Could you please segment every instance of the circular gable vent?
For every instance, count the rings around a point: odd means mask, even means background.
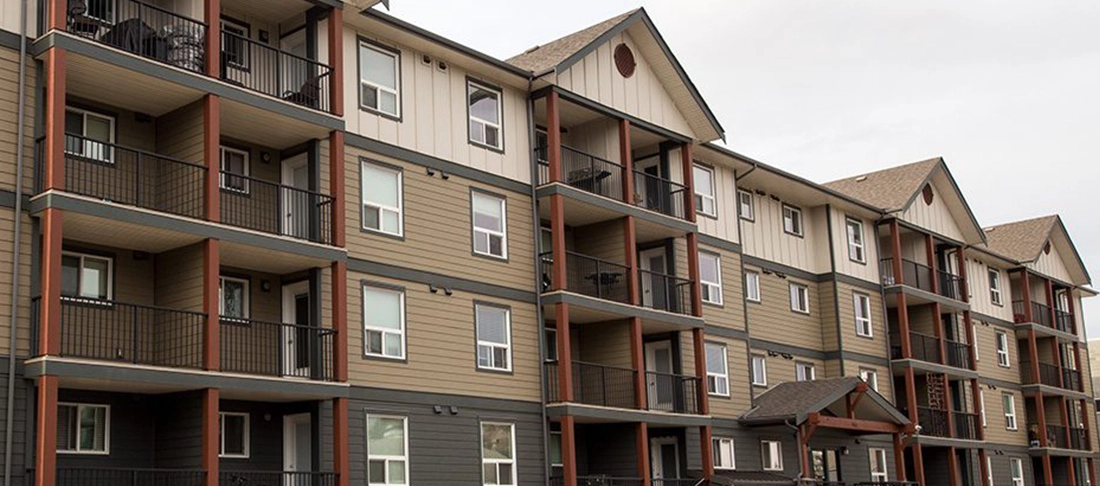
[[[923,199],[926,205],[931,205],[934,199],[934,193],[930,184],[926,184],[923,189],[922,192]]]
[[[1047,241],[1045,244],[1043,251],[1044,251],[1044,254],[1049,254],[1051,250],[1051,245],[1050,241]]]
[[[613,54],[616,67],[619,73],[625,78],[629,78],[635,73],[636,63],[634,55],[631,49],[624,43],[620,43],[615,49]]]

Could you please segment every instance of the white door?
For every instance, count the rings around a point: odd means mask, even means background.
[[[676,389],[678,384],[673,376],[673,354],[670,340],[645,343],[645,362],[647,390],[647,397],[649,408],[655,410],[674,411]]]
[[[659,486],[662,484],[661,480],[668,479],[678,479],[680,470],[677,438],[671,437],[664,437],[651,439],[651,472],[653,481],[655,486]]]
[[[283,486],[303,486],[308,484],[308,477],[293,474],[297,472],[309,472],[313,471],[312,456],[312,430],[310,413],[304,413],[284,416],[284,471],[289,472],[284,476]]]
[[[280,39],[280,50],[294,56],[285,56],[280,65],[281,70],[280,79],[281,96],[299,91],[305,82],[309,80],[314,74],[311,68],[311,63],[304,61],[308,58],[306,29],[300,29]]]
[[[308,281],[303,281],[283,286],[283,321],[288,326],[283,326],[282,337],[283,342],[282,359],[282,372],[284,376],[290,376],[306,378],[310,376],[310,307],[311,309]]]
[[[307,154],[303,153],[282,161],[282,175],[281,202],[283,218],[282,225],[282,233],[285,235],[304,239],[309,237],[309,225],[314,199],[309,190],[309,174]]]
[[[655,309],[668,310],[669,288],[669,283],[665,275],[667,271],[666,256],[666,251],[664,247],[659,247],[639,252],[639,268],[644,271],[640,273],[641,279],[640,289],[642,293],[642,302],[644,306]]]
[[[636,203],[640,206],[651,209],[660,209],[662,202],[662,194],[660,181],[662,177],[659,157],[656,156],[634,161],[635,173],[635,197]]]

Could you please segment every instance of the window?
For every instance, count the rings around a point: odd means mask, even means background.
[[[809,314],[809,303],[808,288],[804,285],[795,283],[791,283],[789,288],[790,290],[790,303],[792,311]]]
[[[727,355],[725,346],[717,343],[705,343],[706,360],[707,386],[709,394],[721,396],[729,396],[728,369]]]
[[[250,436],[249,432],[250,422],[250,416],[246,413],[221,412],[219,416],[220,438],[220,449],[219,456],[225,458],[249,458]]]
[[[368,483],[372,486],[377,485],[408,485],[408,458],[407,421],[406,417],[372,415],[368,414],[366,418],[367,426]]]
[[[506,198],[473,191],[472,196],[473,218],[473,244],[475,253],[498,258],[507,258],[506,215]]]
[[[245,319],[249,318],[249,281],[245,279],[221,276],[219,283],[219,312],[222,317]]]
[[[66,297],[105,300],[112,299],[113,275],[113,259],[109,258],[72,252],[62,252],[62,273],[61,296]]]
[[[511,371],[510,326],[510,313],[509,309],[492,305],[480,304],[475,304],[475,311],[477,339],[478,368],[491,370],[506,371]]]
[[[100,405],[65,403],[59,403],[57,410],[57,421],[58,433],[57,452],[79,454],[108,454],[110,441],[110,408],[106,405]]]
[[[871,314],[871,303],[869,295],[857,292],[853,292],[854,312],[856,328],[856,332],[858,336],[867,337],[873,337],[873,328]]]
[[[397,236],[403,236],[403,174],[401,170],[364,162],[361,167],[362,213],[362,225],[364,229]]]
[[[803,236],[802,219],[802,214],[801,210],[795,207],[784,204],[782,207],[783,219],[783,228],[785,233],[797,236]]]
[[[545,360],[549,361],[556,361],[558,357],[557,354],[557,332],[555,328],[547,327],[544,330]]]
[[[744,190],[737,190],[738,198],[738,214],[741,219],[750,221],[754,221],[754,197],[751,192]]]
[[[861,263],[866,263],[865,248],[863,230],[863,225],[861,221],[853,218],[846,218],[846,224],[848,243],[848,255],[850,260]]]
[[[1010,367],[1009,348],[1008,335],[1004,332],[998,331],[996,333],[997,357],[998,365],[1006,368]]]
[[[721,264],[719,255],[706,252],[699,252],[700,278],[703,302],[719,305],[722,305],[721,270]]]
[[[223,32],[229,34],[224,37],[222,49],[222,59],[227,66],[242,70],[247,70],[249,65],[249,42],[246,40],[250,38],[250,27],[246,24],[230,19],[223,17],[221,19],[221,28]]]
[[[1003,305],[1002,294],[1000,287],[1000,275],[998,270],[989,268],[988,273],[990,289],[990,297],[993,304],[998,305]]]
[[[693,171],[695,204],[697,213],[699,213],[710,216],[716,216],[716,194],[714,176],[713,170],[709,168],[695,165]]]
[[[780,441],[765,440],[761,442],[761,448],[762,466],[765,471],[783,471],[782,445]]]
[[[753,355],[751,358],[752,371],[751,369],[752,379],[752,385],[766,387],[767,385],[767,375],[766,360],[764,356],[760,355]]]
[[[746,283],[746,299],[751,302],[755,302],[759,303],[761,301],[760,286],[760,274],[753,271],[746,271],[745,275]]]
[[[242,193],[249,193],[249,182],[247,178],[250,171],[249,162],[250,154],[246,151],[224,146],[221,146],[221,172],[220,176],[221,188]]]
[[[551,431],[549,437],[550,443],[549,458],[551,467],[563,467],[562,454],[562,433],[559,431]]]
[[[399,52],[377,46],[360,39],[359,46],[360,93],[360,106],[364,109],[395,117],[400,117],[400,56]]]
[[[1016,417],[1015,404],[1013,394],[1002,394],[1003,407],[1005,419],[1005,426],[1007,430],[1016,430],[1018,429]]]
[[[796,381],[813,381],[815,378],[815,368],[813,364],[800,362],[796,364]]]
[[[499,150],[503,148],[501,124],[502,115],[501,104],[501,95],[500,91],[472,81],[468,81],[469,138],[470,141],[476,144]]]
[[[974,351],[975,361],[980,361],[980,346],[981,340],[978,335],[979,331],[977,324],[972,322],[971,327],[974,338],[974,343],[973,347]]]
[[[1015,458],[1010,458],[1010,468],[1012,479],[1012,486],[1024,486],[1025,482],[1024,481],[1023,464],[1021,459]]]
[[[872,483],[884,483],[888,481],[888,475],[886,453],[885,449],[875,448],[869,448],[871,480]]]
[[[403,291],[385,289],[377,287],[364,286],[364,296],[363,309],[370,309],[370,312],[364,312],[364,354],[370,356],[401,359],[405,358],[405,304]]]
[[[734,447],[734,443],[732,439],[728,438],[712,438],[712,448],[714,459],[713,463],[715,469],[720,469],[731,470],[736,469]]]
[[[984,390],[979,390],[979,400],[978,400],[981,405],[981,423],[983,428],[988,426],[987,425],[986,407],[984,399]]]
[[[81,156],[96,161],[108,163],[113,163],[113,144],[115,140],[115,121],[114,117],[75,108],[67,107],[65,122],[65,153]]]
[[[859,375],[862,380],[869,385],[872,390],[878,391],[877,371],[872,369],[866,368],[859,368]]]
[[[486,422],[481,425],[482,456],[483,468],[483,482],[486,486],[505,485],[516,485],[514,428],[513,424],[491,423]]]
[[[985,486],[995,486],[993,480],[992,456],[987,455],[985,459],[986,473]]]

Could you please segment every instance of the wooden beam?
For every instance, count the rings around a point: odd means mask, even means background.
[[[812,426],[851,431],[855,432],[876,433],[888,434],[899,433],[905,428],[894,423],[857,419],[852,419],[822,415],[818,412],[808,414],[806,423]]]
[[[334,115],[339,117],[344,115],[344,89],[343,85],[344,75],[343,34],[343,8],[330,8],[328,26],[328,61],[332,69],[329,76],[330,90],[329,96],[330,100],[330,112]]]
[[[623,189],[623,201],[632,206],[635,202],[635,191],[634,164],[631,147],[631,126],[629,120],[625,119],[621,119],[618,125],[620,156],[620,160],[624,170]]]
[[[46,375],[38,378],[37,383],[37,394],[36,441],[34,464],[36,470],[34,486],[55,486],[56,476],[57,435],[57,414],[59,383],[59,377]]]
[[[220,390],[213,388],[208,388],[201,391],[201,414],[201,464],[204,470],[204,486],[219,486],[220,414]]]

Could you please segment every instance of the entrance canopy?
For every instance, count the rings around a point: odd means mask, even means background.
[[[756,398],[754,407],[740,417],[740,422],[747,426],[762,426],[786,423],[797,426],[806,425],[846,430],[856,434],[890,434],[903,432],[909,425],[909,419],[858,377],[846,377],[833,379],[781,383]]]

